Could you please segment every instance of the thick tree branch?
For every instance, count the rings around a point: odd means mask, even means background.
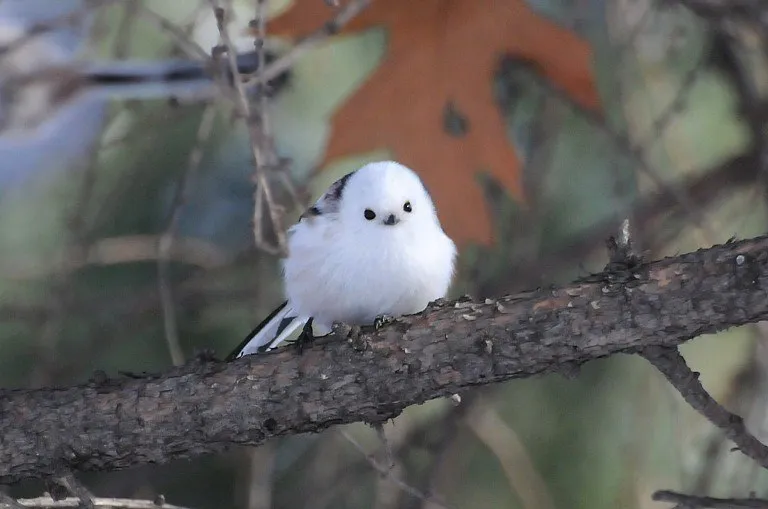
[[[398,415],[405,407],[474,386],[572,368],[585,362],[617,353],[638,353],[651,346],[672,347],[701,334],[715,332],[732,326],[768,319],[768,236],[729,244],[642,265],[631,270],[616,270],[591,276],[562,288],[537,290],[481,303],[466,299],[430,306],[425,312],[395,320],[376,330],[351,335],[346,342],[334,337],[320,340],[300,356],[292,349],[247,357],[231,363],[198,361],[157,376],[100,380],[69,388],[3,391],[0,395],[0,485],[75,470],[110,470],[189,457],[221,450],[231,444],[257,445],[272,437],[323,430],[331,425],[359,421],[378,422]]]

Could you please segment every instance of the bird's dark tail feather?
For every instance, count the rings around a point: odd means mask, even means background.
[[[284,340],[296,329],[307,320],[295,315],[286,301],[277,308],[255,328],[254,328],[240,344],[227,358],[228,361],[244,355],[265,351],[275,347]]]

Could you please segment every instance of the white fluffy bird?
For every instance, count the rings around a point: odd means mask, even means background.
[[[322,197],[288,231],[288,255],[283,264],[286,301],[250,333],[230,358],[238,357],[274,348],[304,324],[306,334],[312,334],[312,325],[327,335],[335,322],[357,325],[369,325],[380,315],[399,316],[423,311],[428,303],[445,296],[452,280],[456,251],[454,243],[443,231],[430,196],[416,172],[396,162],[385,161],[368,164],[334,182]]]

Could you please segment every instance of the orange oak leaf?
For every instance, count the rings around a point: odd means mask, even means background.
[[[321,167],[335,158],[388,148],[397,160],[415,169],[422,177],[434,198],[447,233],[460,245],[474,242],[490,244],[493,236],[491,213],[475,175],[479,171],[486,171],[520,201],[524,201],[520,162],[507,134],[507,126],[493,93],[493,79],[502,55],[507,54],[532,62],[544,75],[584,107],[597,110],[599,103],[591,68],[591,48],[582,38],[533,11],[524,0],[376,0],[339,32],[353,33],[379,26],[387,28],[387,52],[382,63],[332,116],[330,137]],[[290,8],[270,21],[267,27],[269,35],[298,38],[315,30],[331,17],[334,11],[321,0],[296,0]],[[461,119],[462,128],[457,132],[446,128],[446,116],[449,112]]]

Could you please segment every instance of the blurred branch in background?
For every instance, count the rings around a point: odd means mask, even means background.
[[[174,308],[175,304],[172,291],[169,270],[170,257],[174,245],[176,232],[180,218],[180,210],[187,199],[187,185],[190,178],[198,169],[202,159],[204,146],[208,141],[211,134],[216,114],[216,110],[210,105],[205,108],[201,118],[196,137],[196,143],[190,154],[186,170],[182,174],[172,203],[171,210],[166,229],[158,241],[158,283],[164,320],[166,339],[173,364],[177,366],[184,363],[184,356],[178,339],[178,327]]]
[[[176,238],[163,254],[158,253],[158,244],[162,241],[162,237],[151,235],[136,235],[115,238],[104,238],[93,241],[87,248],[73,247],[62,253],[61,260],[56,262],[59,271],[68,272],[75,272],[90,266],[103,266],[127,264],[145,261],[158,261],[162,256],[168,261],[173,261],[210,270],[231,264],[231,255],[204,240],[193,238]],[[0,273],[2,277],[21,281],[50,276],[56,272],[57,268],[51,266],[51,260],[7,260],[0,265]]]
[[[654,500],[674,503],[676,508],[685,509],[705,508],[720,509],[764,509],[768,508],[768,500],[756,498],[718,498],[683,494],[665,490],[655,492],[653,498]]]
[[[439,501],[427,495],[396,477],[392,473],[392,468],[385,463],[381,463],[371,455],[349,434],[342,430],[339,432],[358,452],[364,456],[371,467],[381,475],[400,489],[417,499],[425,502],[442,509],[446,509],[446,506]]]
[[[510,486],[520,499],[522,507],[526,508],[553,509],[555,506],[545,482],[540,476],[518,436],[502,419],[487,401],[480,400],[474,402],[473,408],[465,417],[466,423],[491,451],[495,454],[507,477]]]

